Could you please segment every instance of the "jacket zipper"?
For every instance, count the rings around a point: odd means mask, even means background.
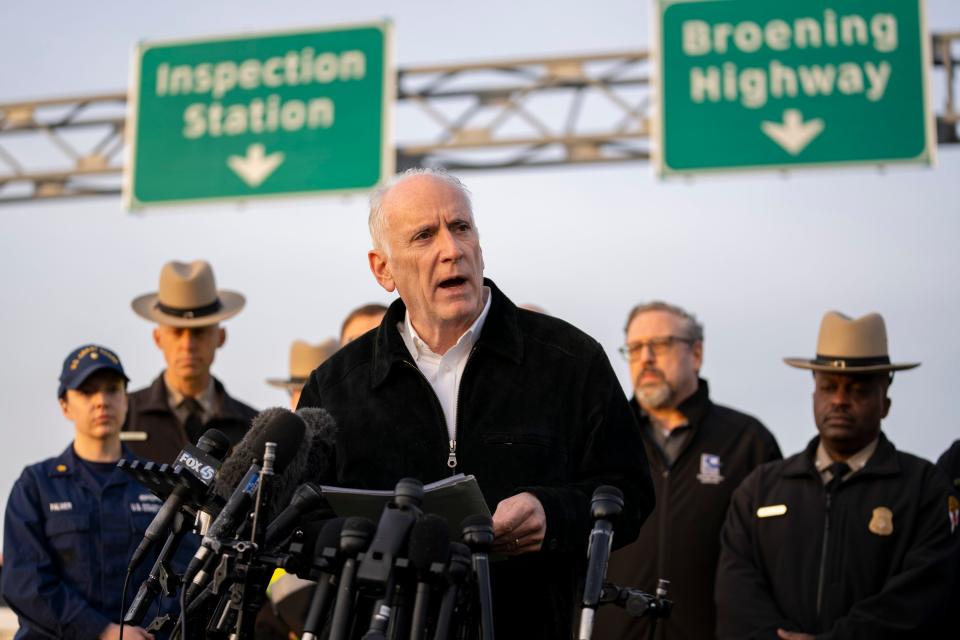
[[[828,542],[830,530],[830,521],[832,498],[832,492],[827,491],[825,499],[825,515],[823,537],[820,562],[819,570],[816,607],[817,617],[820,618],[826,568],[826,559],[828,547]]]
[[[404,359],[400,361],[410,367],[417,373],[427,387],[433,400],[434,405],[441,419],[440,422],[446,440],[448,436],[446,426],[446,422],[442,408],[432,386],[417,366],[413,363]],[[456,440],[448,440],[449,444],[449,454],[447,460],[447,466],[453,469],[456,467]],[[453,463],[451,466],[451,459]]]
[[[470,360],[477,348],[475,343],[471,348],[464,365],[464,370],[460,382],[457,387],[457,390],[454,401],[454,418],[455,422],[453,431],[454,439],[449,440],[449,452],[447,460],[447,465],[451,470],[451,475],[455,474],[458,463],[457,454],[457,438],[460,421],[460,390],[462,386]]]
[[[463,382],[463,376],[462,376],[455,395],[454,414],[455,423],[453,432],[454,434],[454,439],[448,439],[448,453],[446,461],[446,465],[451,471],[451,476],[455,475],[458,464],[456,435],[458,431],[460,419],[459,408],[460,388]],[[450,436],[446,431],[446,423],[444,414],[432,386],[417,366],[413,363],[403,358],[402,362],[415,370],[429,389],[434,400],[435,407],[439,410],[439,414],[441,418],[441,425],[444,429],[445,435]],[[477,348],[475,343],[468,355],[464,368],[464,376],[465,376],[468,364]]]

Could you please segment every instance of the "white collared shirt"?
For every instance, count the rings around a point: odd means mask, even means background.
[[[403,321],[396,325],[407,348],[418,367],[432,387],[442,407],[450,441],[456,441],[456,420],[458,389],[465,366],[471,351],[479,336],[490,308],[492,296],[489,287],[484,286],[482,291],[486,299],[483,309],[475,321],[460,337],[454,346],[441,356],[434,353],[427,344],[421,339],[412,325],[408,310]]]

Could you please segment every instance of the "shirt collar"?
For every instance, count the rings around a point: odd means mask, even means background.
[[[858,471],[864,467],[873,455],[878,446],[879,438],[876,438],[863,448],[848,458],[846,462],[850,469],[850,474]],[[820,438],[816,451],[814,460],[816,468],[819,473],[824,474],[833,462],[826,450]]]
[[[433,352],[427,344],[417,333],[411,322],[409,309],[405,313],[403,322],[399,323],[397,327],[407,348],[416,363],[423,357],[431,357],[437,359],[441,357]],[[481,332],[491,306],[492,297],[490,287],[484,286],[482,290],[485,298],[485,303],[481,312],[474,322],[460,337],[455,344],[448,352],[459,352],[464,349],[468,349],[475,344]]]
[[[204,415],[209,416],[214,414],[216,396],[214,380],[211,375],[207,386],[199,395],[194,398],[203,410]],[[167,392],[167,400],[170,408],[176,412],[181,406],[186,397],[167,382],[166,386]]]

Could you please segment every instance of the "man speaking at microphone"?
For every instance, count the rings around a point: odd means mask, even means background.
[[[327,484],[390,490],[401,477],[412,476],[428,483],[456,473],[473,474],[494,514],[494,550],[511,558],[492,567],[495,626],[499,638],[570,638],[590,527],[590,494],[605,483],[621,488],[626,504],[614,538],[619,546],[632,541],[655,499],[639,433],[622,389],[600,344],[561,320],[517,308],[489,279],[483,279],[484,263],[468,191],[457,178],[442,172],[415,168],[393,178],[372,194],[369,223],[373,245],[367,256],[373,276],[386,291],[400,293],[378,328],[349,343],[311,374],[298,407],[323,407],[340,425],[335,445],[335,462],[320,480]]]

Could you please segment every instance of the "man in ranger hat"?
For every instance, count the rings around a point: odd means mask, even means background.
[[[337,351],[339,344],[335,339],[330,338],[315,346],[303,340],[297,340],[293,342],[290,349],[289,364],[289,377],[285,379],[270,378],[266,381],[270,385],[286,389],[290,395],[290,403],[291,409],[295,410],[303,388],[311,372]]]
[[[889,359],[883,317],[874,313],[855,319],[830,311],[822,320],[815,359],[786,358],[787,365],[814,371],[813,410],[818,433],[805,450],[783,461],[763,465],[746,478],[734,494],[721,537],[722,550],[716,579],[719,638],[928,638],[953,637],[946,620],[960,551],[960,539],[950,518],[950,490],[941,474],[927,461],[897,450],[881,431],[881,421],[891,408],[888,393],[894,371],[912,369],[919,364],[893,364]]]
[[[142,317],[155,323],[153,341],[163,354],[167,366],[164,372],[148,387],[129,394],[129,413],[123,430],[143,432],[146,439],[139,441],[128,439],[130,448],[139,456],[162,463],[171,463],[186,442],[195,443],[207,429],[214,428],[223,432],[234,445],[243,437],[257,411],[228,395],[222,383],[211,375],[210,370],[217,349],[225,343],[226,331],[219,323],[237,314],[245,304],[244,296],[236,292],[217,289],[212,268],[206,261],[199,260],[189,263],[170,261],[161,270],[158,292],[138,296],[132,303],[133,310]]]

